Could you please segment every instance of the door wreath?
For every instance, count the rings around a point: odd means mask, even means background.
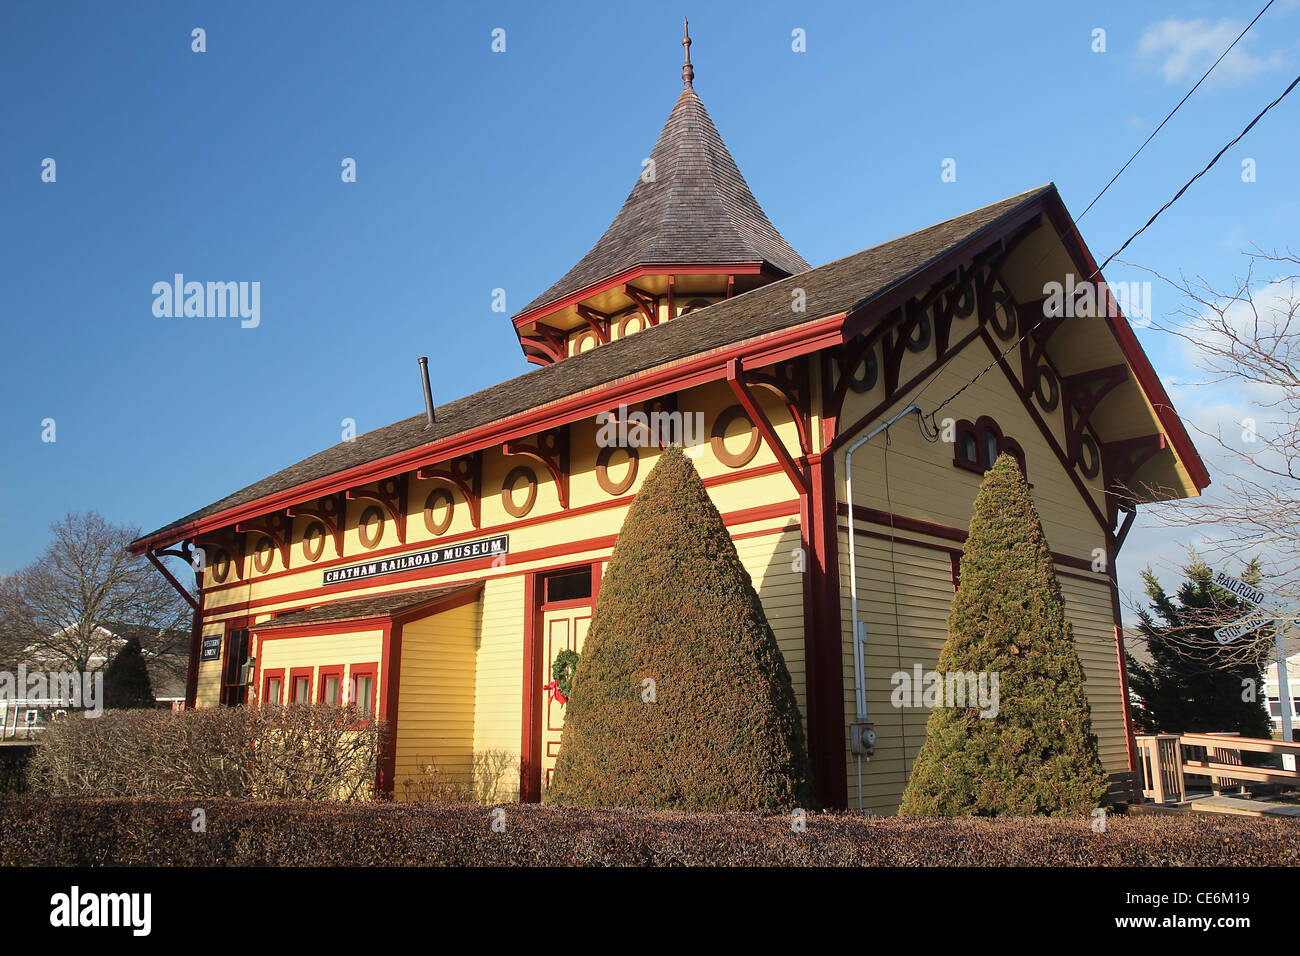
[[[565,704],[572,690],[572,684],[579,658],[577,652],[566,648],[558,653],[552,665],[551,673],[552,681],[545,689],[551,692],[553,700],[561,704]]]

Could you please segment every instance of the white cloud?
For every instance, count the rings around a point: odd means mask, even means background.
[[[1168,84],[1190,83],[1199,78],[1240,33],[1244,23],[1224,18],[1212,24],[1208,19],[1186,20],[1171,17],[1151,24],[1139,40],[1138,57],[1149,64],[1157,65]],[[1223,60],[1206,81],[1206,85],[1227,85],[1246,82],[1263,73],[1280,68],[1287,63],[1287,55],[1279,50],[1259,57],[1246,49],[1255,37],[1253,33],[1244,37]]]

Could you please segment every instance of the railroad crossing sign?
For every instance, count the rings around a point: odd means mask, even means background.
[[[1268,608],[1272,608],[1280,603],[1276,597],[1237,578],[1227,575],[1221,571],[1216,572],[1213,583],[1217,586],[1231,593],[1252,605]]]
[[[1300,608],[1285,605],[1283,600],[1256,587],[1220,571],[1215,573],[1214,584],[1224,589],[1257,608],[1235,623],[1220,628],[1215,631],[1215,637],[1223,645],[1270,625],[1275,625],[1274,634],[1279,695],[1278,700],[1282,723],[1282,740],[1292,741],[1291,699],[1287,670],[1288,664],[1284,649],[1284,632],[1287,624],[1300,625]]]
[[[1259,609],[1251,612],[1238,621],[1217,629],[1214,633],[1219,643],[1226,644],[1252,633],[1265,626],[1284,623],[1300,624],[1300,617],[1296,617],[1297,608],[1284,608],[1279,598],[1241,580],[1219,571],[1215,574],[1213,583]]]

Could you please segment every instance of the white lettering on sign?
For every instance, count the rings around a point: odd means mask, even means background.
[[[430,567],[483,557],[498,557],[508,553],[508,534],[442,547],[395,557],[323,571],[324,585]]]
[[[1240,637],[1253,632],[1266,625],[1273,623],[1273,619],[1265,617],[1248,617],[1233,624],[1222,627],[1215,631],[1215,636],[1219,643],[1228,643]]]
[[[1214,582],[1216,586],[1228,591],[1252,604],[1258,605],[1265,604],[1269,596],[1264,592],[1236,578],[1227,575],[1221,572],[1216,572]]]

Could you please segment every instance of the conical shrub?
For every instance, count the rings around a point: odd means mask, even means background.
[[[692,464],[679,448],[670,447],[661,455],[628,512],[601,584],[598,600],[573,681],[555,771],[546,802],[566,805],[655,808],[685,811],[736,810],[785,812],[811,806],[805,741],[792,682],[774,634],[722,520]]]
[[[979,708],[936,707],[929,716],[926,739],[917,757],[899,811],[905,815],[1085,815],[1097,806],[1106,786],[1084,687],[1084,677],[1049,549],[1026,484],[1015,460],[1003,454],[986,476],[976,500],[960,569],[960,582],[948,621],[949,635],[939,657],[939,673],[979,672],[999,678],[996,716],[981,717]]]
[[[104,706],[109,709],[151,708],[156,706],[150,679],[139,639],[132,636],[121,648],[104,669]]]

